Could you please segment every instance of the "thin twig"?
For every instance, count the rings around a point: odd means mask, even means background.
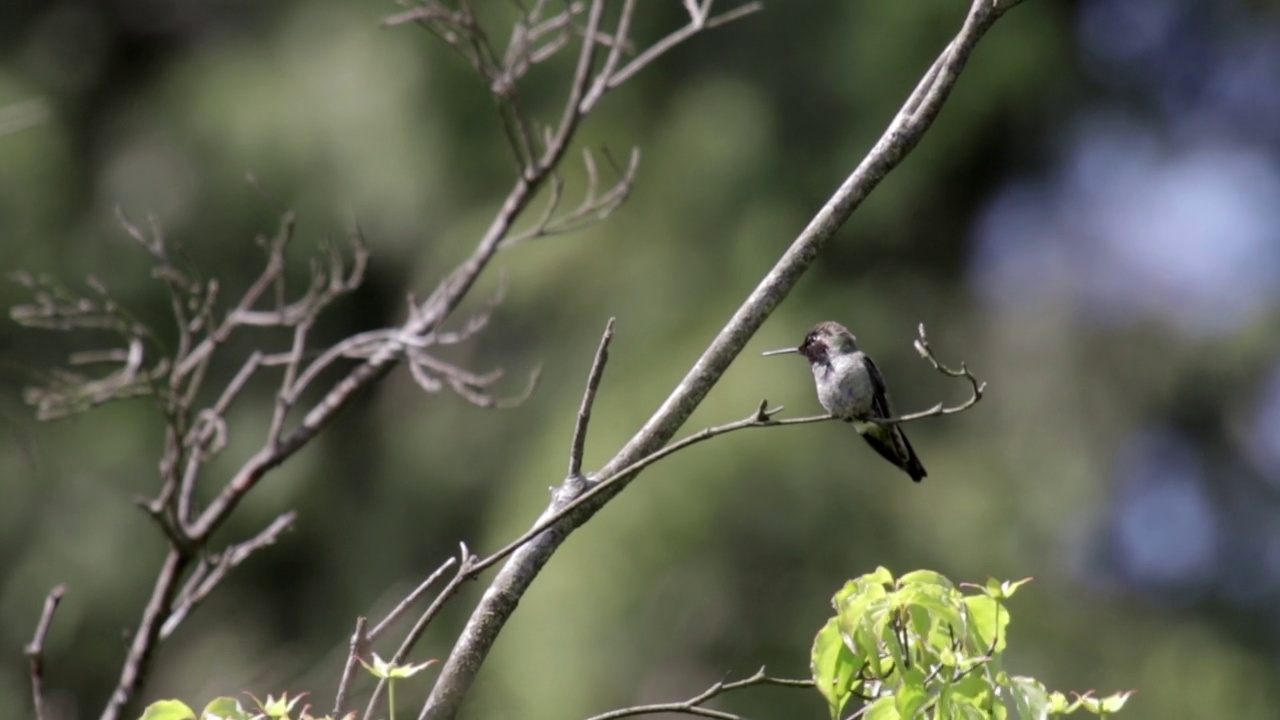
[[[588,150],[583,151],[588,177],[588,185],[583,199],[576,208],[559,217],[553,217],[559,205],[563,184],[558,175],[553,176],[548,205],[541,218],[530,227],[505,239],[500,247],[504,250],[529,240],[578,231],[606,218],[628,198],[633,187],[641,156],[639,148],[633,148],[630,154],[627,167],[621,170],[609,157],[612,166],[619,176],[617,181],[604,193],[597,195],[598,178],[593,158]]]
[[[610,474],[597,476],[583,493],[553,512],[542,517],[527,531],[497,551],[474,563],[471,569],[475,575],[497,563],[578,509],[630,478],[643,469],[674,453],[717,436],[748,428],[795,425],[829,421],[837,418],[828,414],[778,420],[772,418],[784,409],[781,405],[771,409],[767,409],[767,401],[763,401],[756,412],[746,418],[730,423],[705,428],[677,442],[673,443]]]
[[[624,83],[658,57],[700,32],[720,26],[763,10],[764,6],[762,2],[750,2],[700,23],[697,18],[691,18],[690,23],[677,30],[651,46],[609,77],[607,88],[612,89]],[[591,99],[598,102],[599,94]]]
[[[919,338],[914,342],[914,346],[921,357],[931,363],[938,372],[951,377],[963,377],[971,384],[972,396],[959,406],[947,407],[940,403],[926,410],[901,416],[886,418],[875,418],[876,423],[885,425],[906,423],[926,418],[950,415],[966,411],[982,399],[987,384],[978,380],[968,369],[966,363],[962,362],[958,371],[941,364],[934,355],[926,336],[924,326],[922,322],[918,327]]]
[[[447,601],[453,597],[464,583],[475,577],[478,571],[473,571],[475,557],[464,544],[460,544],[459,565],[454,575],[420,617],[414,626],[402,641],[390,662],[396,664],[404,662],[410,652]],[[364,720],[373,720],[375,716],[387,684],[386,679],[382,677],[374,689],[363,716]]]
[[[596,40],[603,14],[604,0],[591,0],[587,21],[577,65],[559,125],[545,154],[538,162],[539,169],[549,170],[558,164],[568,146],[569,140],[575,132],[581,120],[590,110],[584,111],[579,105],[590,84],[597,45]]]
[[[294,326],[293,341],[289,355],[290,359],[285,366],[285,372],[278,389],[267,435],[267,443],[273,446],[278,445],[288,416],[293,407],[295,396],[293,385],[296,380],[298,369],[302,361],[306,347],[307,338],[315,318],[311,316]]]
[[[29,671],[32,691],[35,720],[46,720],[43,686],[44,674],[44,653],[46,640],[51,628],[54,614],[67,590],[65,584],[59,584],[52,589],[47,596],[31,642],[27,644],[24,650],[29,662]]]
[[[598,74],[590,90],[582,102],[582,107],[589,110],[599,102],[600,98],[609,88],[609,82],[615,73],[625,47],[635,9],[635,0],[625,0],[619,18],[614,35],[615,40],[606,59],[604,66]]]
[[[345,706],[351,683],[355,675],[359,660],[364,657],[368,649],[369,639],[366,633],[367,619],[363,616],[359,616],[356,622],[356,627],[351,639],[349,651],[340,680],[334,704],[333,717],[337,718],[341,717]]]
[[[251,310],[284,270],[284,254],[292,238],[296,223],[296,215],[286,211],[280,218],[277,234],[265,242],[267,249],[267,260],[262,272],[220,324],[174,368],[175,376],[182,377],[195,370],[199,365],[207,363],[210,355],[216,347],[225,342],[238,324],[266,324],[249,322]]]
[[[297,516],[296,512],[290,511],[279,516],[260,532],[248,540],[229,546],[220,553],[204,561],[199,574],[193,574],[187,581],[171,608],[160,630],[159,639],[167,639],[197,605],[205,599],[230,571],[242,563],[255,552],[276,542],[281,534],[291,527]]]
[[[375,641],[411,607],[443,574],[457,562],[457,558],[451,556],[434,571],[394,608],[369,633],[368,637],[371,642]]]
[[[784,687],[811,689],[815,686],[812,680],[776,678],[766,675],[763,667],[750,677],[731,682],[717,682],[702,692],[684,701],[634,706],[620,709],[592,716],[586,720],[617,720],[622,718],[661,713],[673,713],[715,718],[723,720],[744,720],[741,716],[734,714],[702,707],[702,704],[722,694],[743,688],[760,685],[770,685]]]
[[[585,444],[585,438],[595,398],[602,376],[604,366],[608,359],[608,348],[613,336],[616,318],[610,318],[607,323],[592,364],[572,436],[568,473],[568,477],[580,475]]]

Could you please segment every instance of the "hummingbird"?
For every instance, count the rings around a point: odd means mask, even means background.
[[[820,403],[830,414],[851,423],[868,444],[883,457],[904,471],[917,483],[928,474],[898,424],[880,424],[875,419],[894,417],[885,381],[871,358],[858,348],[855,336],[841,324],[827,320],[813,326],[798,347],[764,352],[765,356],[794,353],[804,356],[810,362]]]

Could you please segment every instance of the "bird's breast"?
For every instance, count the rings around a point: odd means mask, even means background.
[[[867,416],[872,408],[873,390],[869,374],[858,356],[845,356],[835,358],[827,364],[815,364],[813,368],[819,401],[828,412],[843,418],[858,418]]]

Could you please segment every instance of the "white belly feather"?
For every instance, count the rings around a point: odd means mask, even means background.
[[[843,418],[859,418],[866,417],[871,413],[874,391],[869,373],[866,369],[861,352],[832,357],[831,366],[819,365],[813,366],[819,401],[828,412]]]

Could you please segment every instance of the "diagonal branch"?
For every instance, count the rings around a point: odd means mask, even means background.
[[[835,416],[826,414],[779,420],[774,418],[783,408],[768,408],[767,400],[763,401],[754,413],[740,420],[703,429],[676,442],[667,445],[610,474],[599,473],[588,486],[580,474],[582,453],[586,429],[608,352],[615,323],[612,318],[607,325],[588,377],[587,386],[571,443],[571,457],[567,482],[558,490],[552,507],[527,531],[500,549],[482,559],[471,558],[459,568],[454,578],[436,600],[437,604],[452,595],[460,584],[473,578],[534,540],[583,507],[610,492],[615,491],[648,466],[693,445],[727,433],[749,428],[805,424],[835,420]],[[952,376],[964,376],[974,383],[975,397],[961,406],[943,409],[941,405],[934,409],[901,417],[878,420],[885,423],[901,423],[939,415],[952,414],[968,409],[980,399],[985,383],[980,383],[965,369],[955,371],[942,365],[933,357],[922,323],[919,327],[920,338],[916,342],[917,348],[939,371]],[[426,625],[421,624],[398,651],[395,662],[402,662]],[[699,708],[690,713],[718,717],[715,712]],[[431,585],[448,564],[429,577],[425,585]]]
[[[357,626],[350,642],[348,657],[340,680],[335,702],[334,717],[355,718],[354,712],[346,716],[341,715],[360,660],[374,643],[415,604],[451,568],[461,560],[461,564],[454,576],[419,619],[410,635],[411,640],[404,640],[391,661],[393,665],[403,663],[409,651],[438,611],[470,575],[468,569],[474,560],[465,544],[461,544],[458,556],[449,558],[439,566],[407,596],[403,599],[371,630],[367,629],[367,619],[363,617],[357,618]],[[386,678],[381,678],[370,698],[366,717],[372,717],[387,686]]]
[[[477,574],[500,561],[594,500],[618,489],[645,468],[679,451],[718,436],[743,429],[815,423],[837,419],[828,414],[781,420],[775,420],[773,416],[784,410],[782,405],[768,410],[767,401],[763,401],[755,413],[743,419],[717,426],[708,427],[660,449],[622,468],[607,474],[603,471],[593,478],[589,488],[546,513],[526,532],[499,550],[481,560],[476,561],[470,569]]]
[[[247,540],[230,546],[216,555],[204,560],[200,568],[190,576],[169,611],[168,617],[160,628],[159,639],[165,639],[174,632],[195,607],[199,605],[226,576],[230,571],[245,561],[255,552],[276,542],[281,534],[290,528],[296,518],[296,512],[290,511],[279,516],[255,536]]]
[[[407,596],[376,626],[368,634],[369,641],[375,641],[411,607],[419,599],[438,581],[440,577],[458,561],[456,557],[450,557],[433,572]],[[467,557],[464,545],[463,560]]]
[[[125,231],[152,255],[157,277],[167,283],[178,332],[175,351],[119,307],[99,284],[90,281],[97,297],[79,298],[39,278],[18,276],[36,294],[36,303],[12,311],[22,324],[59,329],[106,329],[124,335],[129,348],[76,358],[87,362],[112,361],[119,369],[98,382],[70,373],[55,377],[68,391],[28,396],[46,416],[138,394],[153,394],[166,420],[160,491],[142,504],[166,535],[170,545],[133,635],[116,684],[102,712],[101,720],[121,720],[138,695],[160,643],[247,552],[272,540],[284,527],[274,525],[256,539],[225,551],[215,562],[205,559],[210,539],[269,472],[308,444],[354,398],[406,359],[413,377],[426,387],[449,387],[466,400],[487,407],[509,406],[528,396],[539,377],[535,371],[523,396],[510,401],[487,393],[489,379],[439,361],[428,353],[429,346],[458,341],[483,327],[484,315],[458,333],[441,330],[512,235],[512,229],[546,182],[553,182],[580,127],[604,93],[625,81],[613,76],[628,48],[631,15],[639,3],[629,0],[612,35],[603,29],[606,0],[566,0],[563,13],[546,18],[550,0],[536,0],[501,59],[466,1],[453,10],[438,0],[418,0],[420,7],[387,22],[419,22],[467,59],[488,84],[516,150],[521,171],[469,256],[444,276],[424,302],[416,303],[401,326],[353,336],[317,354],[309,346],[309,335],[320,311],[335,298],[356,288],[363,276],[368,255],[357,233],[349,271],[335,251],[313,264],[310,284],[299,298],[287,294],[286,255],[297,222],[293,212],[282,213],[276,234],[258,239],[267,256],[261,273],[237,301],[219,313],[219,283],[199,280],[173,251],[154,220],[149,233],[120,215]],[[261,369],[284,368],[268,429],[257,450],[207,496],[199,486],[209,461],[227,446],[226,411]],[[580,37],[577,62],[558,123],[543,130],[523,114],[515,84],[525,72]],[[251,355],[209,408],[196,404],[208,372],[234,332],[245,327],[291,328],[294,340],[284,352]],[[587,154],[588,193],[580,206],[556,218],[557,196],[533,236],[572,231],[607,214],[625,199],[633,183],[639,155],[635,153],[612,187],[601,188],[593,159]],[[311,385],[340,359],[358,360],[335,383],[318,390]],[[447,586],[419,621],[417,634],[459,586],[461,579]],[[645,52],[645,65],[674,44],[667,42]],[[160,348],[157,361],[149,357],[147,341]],[[640,66],[633,63],[622,69],[630,77]],[[473,561],[464,551],[459,572]],[[313,391],[322,397],[305,406]]]
[[[941,109],[978,40],[1014,2],[999,3],[995,0],[973,0],[961,30],[940,55],[938,68],[924,91],[913,92],[908,100],[914,107],[904,106],[862,162],[842,184],[733,315],[675,389],[631,440],[599,471],[598,477],[624,477],[515,551],[484,594],[443,665],[436,684],[419,718],[423,720],[453,718],[458,712],[499,632],[538,573],[566,538],[585,523],[636,476],[619,472],[666,446],[769,315],[790,292],[828,242],[875,187],[917,145]],[[542,516],[555,512],[559,496]],[[625,68],[614,77],[625,75]]]
[[[411,650],[446,603],[456,594],[463,584],[473,578],[478,571],[473,570],[476,560],[464,543],[460,545],[459,566],[454,576],[439,593],[423,613],[400,645],[390,662],[394,664],[403,663]],[[371,720],[375,717],[382,696],[387,686],[387,678],[381,678],[370,698],[363,716],[364,720]]]

